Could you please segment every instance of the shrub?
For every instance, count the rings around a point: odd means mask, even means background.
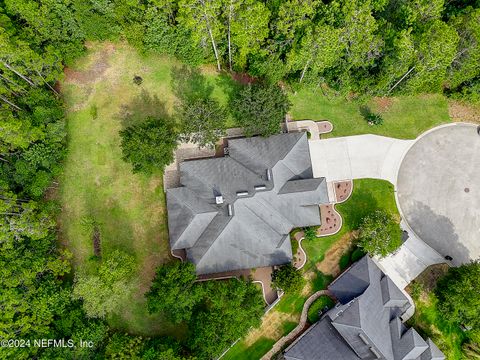
[[[379,125],[383,124],[383,119],[381,115],[373,112],[372,111],[368,106],[363,106],[361,107],[360,108],[360,112],[362,116],[367,122],[370,125]]]
[[[401,235],[401,230],[399,224],[387,213],[381,210],[377,210],[363,219],[360,225],[360,233],[357,245],[372,256],[377,255],[384,257],[395,251],[402,244]]]
[[[272,282],[273,286],[281,289],[287,293],[292,292],[298,290],[303,286],[304,280],[300,273],[292,264],[287,264],[275,270],[272,274]]]

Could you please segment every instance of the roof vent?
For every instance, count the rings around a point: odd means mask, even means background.
[[[365,337],[363,333],[359,333],[358,335],[361,340],[367,345],[369,345],[368,339]]]
[[[268,181],[272,180],[271,179],[271,174],[269,169],[267,169],[266,172],[266,176]]]
[[[257,190],[265,190],[266,188],[266,186],[264,185],[258,185],[254,186],[254,189]]]
[[[233,209],[231,204],[228,204],[228,216],[232,216],[233,214]]]
[[[215,197],[215,201],[217,205],[222,204],[223,204],[224,200],[222,195],[219,195]]]
[[[375,349],[376,348],[370,347],[370,351],[374,354],[374,357],[375,355],[377,359],[380,359],[381,358],[381,354]]]
[[[239,197],[249,196],[247,195],[249,194],[248,191],[240,191],[235,194]]]

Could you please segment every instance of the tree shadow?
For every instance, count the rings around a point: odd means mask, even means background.
[[[169,116],[165,103],[160,100],[157,95],[152,95],[144,89],[142,89],[141,93],[133,98],[133,100],[128,104],[122,104],[118,115],[124,128],[144,122],[147,117],[164,118],[168,118]]]
[[[414,205],[406,215],[406,220],[418,236],[422,240],[443,256],[451,256],[453,265],[457,266],[468,262],[475,257],[471,250],[464,245],[463,241],[468,241],[468,239],[461,239],[457,233],[453,222],[447,217],[437,213],[426,204],[420,201],[414,200]]]
[[[187,102],[199,99],[205,99],[210,97],[214,88],[211,84],[209,84],[205,76],[201,73],[199,69],[190,67],[184,65],[184,66],[171,68],[171,85],[174,94],[180,102]]]
[[[243,84],[238,81],[234,80],[228,73],[223,73],[216,77],[216,85],[223,90],[223,94],[224,92],[227,96],[227,100],[229,104],[235,97],[238,92],[247,84]]]

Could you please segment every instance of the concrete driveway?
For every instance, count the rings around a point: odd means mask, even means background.
[[[315,140],[309,141],[310,151],[314,177],[326,177],[327,181],[336,181],[349,179],[370,178],[387,180],[396,186],[397,173],[404,155],[413,144],[415,140],[403,140],[368,134],[369,135],[362,135]]]
[[[395,253],[381,259],[377,258],[375,261],[386,275],[387,274],[400,289],[404,289],[409,283],[425,270],[428,266],[440,263],[445,262],[444,258],[437,252],[417,237],[411,232],[409,232],[409,237]],[[405,224],[402,220],[401,228],[406,228]]]

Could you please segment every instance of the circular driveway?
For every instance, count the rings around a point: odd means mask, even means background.
[[[451,256],[453,265],[458,265],[480,257],[480,137],[474,124],[455,124],[437,128],[419,137],[406,154],[401,163],[397,180],[397,199],[402,216],[416,235],[443,256]]]

